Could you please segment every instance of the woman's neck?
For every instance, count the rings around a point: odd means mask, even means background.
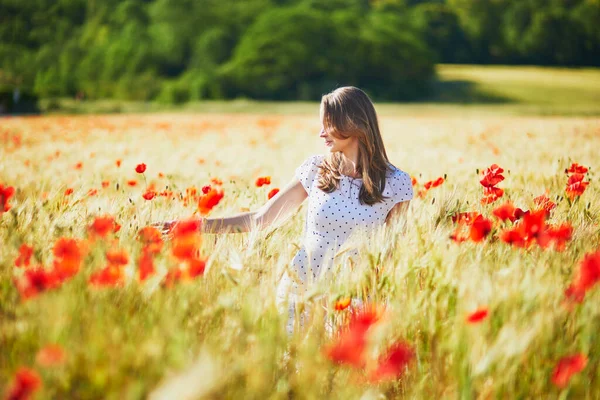
[[[341,152],[343,157],[341,157],[342,161],[340,167],[342,173],[349,176],[354,177],[360,177],[360,171],[357,170],[358,162],[358,148],[354,149],[349,149],[345,151]]]

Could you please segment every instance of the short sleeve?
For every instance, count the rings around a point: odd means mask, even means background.
[[[390,181],[393,203],[397,203],[410,200],[414,197],[413,193],[412,180],[409,174],[401,170],[397,169],[392,176]]]
[[[295,176],[305,189],[307,193],[310,193],[310,189],[315,178],[318,174],[319,167],[324,157],[325,156],[319,155],[314,155],[305,160],[295,171]]]

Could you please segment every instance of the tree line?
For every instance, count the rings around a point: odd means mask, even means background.
[[[424,95],[433,77],[435,63],[524,64],[574,66],[600,66],[600,0],[220,0],[0,0],[0,91],[16,88],[40,97],[73,96],[135,100],[155,100],[172,103],[203,99],[225,99],[242,97],[281,100],[291,99],[312,100],[342,84],[362,87],[379,100],[412,100]]]

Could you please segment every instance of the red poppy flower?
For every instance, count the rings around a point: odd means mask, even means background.
[[[128,264],[129,262],[129,258],[128,254],[125,250],[121,249],[114,249],[106,252],[106,258],[109,263],[110,264],[118,266],[123,266]]]
[[[564,250],[566,243],[572,239],[573,228],[569,223],[565,223],[557,227],[551,227],[547,229],[546,233],[549,237],[550,240],[555,242],[555,248],[560,251]]]
[[[549,215],[552,210],[556,207],[556,203],[552,202],[547,196],[546,194],[543,194],[533,199],[534,203],[539,206],[543,208],[547,213]]]
[[[572,283],[572,284],[568,286],[566,290],[565,289],[564,294],[567,299],[567,300],[572,301],[578,303],[582,303],[585,297],[585,290],[578,286],[574,283]]]
[[[572,164],[569,168],[565,170],[565,173],[570,174],[568,173],[585,174],[587,171],[588,173],[588,168],[580,165],[577,163],[572,163]]]
[[[137,185],[137,181],[135,180],[128,180],[127,183],[127,185],[133,187]]]
[[[430,181],[429,181],[424,184],[424,188],[428,190],[439,186],[444,183],[444,178],[442,177],[440,177],[434,180]]]
[[[452,221],[455,223],[461,224],[465,224],[467,225],[472,223],[480,214],[477,212],[459,212],[461,213],[457,213],[452,216]]]
[[[36,355],[36,362],[40,365],[44,367],[49,367],[56,366],[60,365],[64,363],[66,359],[66,354],[64,350],[61,346],[57,345],[48,345],[41,349],[40,349]]]
[[[500,188],[494,187],[484,187],[483,192],[484,190],[484,196],[481,200],[481,204],[490,204],[494,202],[498,199],[503,196],[504,192],[504,190]]]
[[[489,314],[489,311],[487,307],[482,307],[471,313],[466,317],[466,321],[471,324],[479,323],[480,322],[487,318]]]
[[[176,224],[173,230],[173,236],[176,238],[198,233],[200,232],[201,225],[201,221],[192,219],[193,220],[188,220],[180,221]]]
[[[201,244],[201,239],[199,235],[193,234],[195,235],[185,235],[174,238],[172,247],[171,252],[177,259],[182,260],[188,260],[196,258],[198,252]]]
[[[109,233],[114,232],[116,224],[112,216],[101,216],[95,218],[94,222],[90,226],[89,230],[91,234],[101,237],[106,237]]]
[[[219,191],[215,189],[211,189],[208,193],[201,196],[198,202],[198,209],[202,215],[207,215],[221,200],[224,196],[223,191]]]
[[[68,196],[72,194],[73,193],[73,189],[71,188],[67,188],[64,193],[65,196]]]
[[[405,342],[395,342],[388,350],[378,361],[378,364],[376,368],[370,375],[369,380],[375,383],[400,379],[405,372],[408,366],[415,357],[415,352],[409,344]]]
[[[77,240],[66,238],[59,238],[54,246],[53,253],[55,258],[54,263],[54,271],[61,281],[71,277],[79,271],[82,255],[82,251]]]
[[[16,134],[12,137],[13,142],[16,147],[20,147],[22,143],[22,139],[20,135]]]
[[[518,228],[506,230],[500,233],[500,240],[506,243],[519,247],[525,247],[526,243]]]
[[[34,392],[40,389],[42,385],[42,381],[39,375],[35,370],[25,367],[20,367],[17,371],[13,380],[6,393],[6,400],[26,400],[31,398]]]
[[[159,178],[164,178],[165,175],[163,174],[165,173],[159,172],[158,175]]]
[[[211,183],[215,184],[213,185],[221,186],[223,184],[222,180],[221,180],[217,178],[211,178]]]
[[[270,176],[265,176],[267,177],[260,177],[256,180],[255,184],[257,187],[261,187],[264,185],[268,185],[271,183],[271,179]]]
[[[542,210],[532,211],[523,216],[522,220],[518,227],[520,229],[522,236],[530,240],[536,239],[542,235],[545,230],[546,225],[545,222],[546,214],[545,210],[541,209]]]
[[[4,187],[1,183],[0,186],[0,215],[4,212],[11,210],[11,206],[8,202],[13,195],[14,195],[15,191],[14,187],[9,187],[11,186]]]
[[[417,185],[418,183],[417,179],[415,177],[411,176],[411,183],[413,187]]]
[[[570,176],[567,183],[566,192],[567,196],[572,200],[577,196],[581,196],[586,189],[589,184],[587,181],[583,181],[585,175],[576,173]]]
[[[578,286],[586,290],[591,289],[600,279],[600,251],[585,255],[584,259],[581,261],[580,266],[579,275],[577,281]]]
[[[349,329],[338,337],[335,343],[326,348],[325,352],[328,358],[337,363],[350,365],[359,368],[363,367],[365,363],[364,356],[365,348],[366,344],[365,331],[354,328],[355,329]]]
[[[110,182],[108,181],[102,181],[101,185],[102,185],[103,188],[107,188],[109,186]]]
[[[459,227],[450,235],[450,239],[458,243],[461,243],[468,240],[469,238],[468,236],[461,231],[460,227]]]
[[[29,266],[30,264],[30,260],[33,253],[33,247],[30,246],[26,244],[22,244],[19,249],[19,255],[15,261],[15,266],[18,267],[25,266]]]
[[[334,307],[336,311],[340,311],[344,310],[349,307],[349,306],[351,303],[351,298],[344,298],[337,300]]]
[[[54,256],[58,258],[64,258],[77,259],[81,257],[81,252],[79,248],[78,243],[76,239],[64,238],[59,238],[56,242],[53,251]]]
[[[210,192],[211,188],[211,186],[210,185],[206,185],[202,187],[202,190],[201,188],[203,194],[206,194]]]
[[[515,208],[514,215],[515,220],[519,220],[520,219],[526,215],[529,214],[529,211],[525,211],[520,208],[516,207],[518,208]]]
[[[146,164],[142,163],[136,166],[135,171],[140,174],[143,174],[146,170]]]
[[[482,178],[479,183],[485,187],[493,187],[505,179],[502,173],[505,171],[495,163],[488,168],[482,172]]]
[[[37,267],[25,270],[22,276],[15,278],[14,282],[23,300],[27,300],[36,296],[42,292],[60,286],[60,278],[51,270],[44,269],[41,265]]]
[[[147,191],[143,193],[142,197],[146,200],[150,201],[151,200],[155,197],[156,193],[156,192],[151,190],[147,190]]]
[[[513,222],[522,217],[525,213],[519,208],[515,208],[510,202],[506,202],[506,203],[500,206],[493,210],[493,214],[502,221],[509,220]]]
[[[493,210],[493,215],[495,216],[502,221],[509,220],[514,221],[513,217],[514,215],[515,207],[509,202],[507,202],[502,205],[498,207]]]
[[[161,284],[164,287],[170,287],[174,285],[174,284],[182,279],[183,273],[179,266],[169,270],[165,276],[164,279]]]
[[[492,228],[491,221],[487,219],[480,214],[473,222],[470,226],[469,233],[470,238],[475,242],[481,241],[491,232]]]
[[[121,166],[122,162],[122,160],[118,159],[116,161],[116,166],[119,167]]]
[[[574,355],[562,357],[555,367],[551,379],[553,384],[560,388],[565,388],[568,384],[572,376],[582,371],[587,364],[588,360],[586,356],[580,353]]]
[[[199,258],[193,258],[188,260],[188,267],[185,271],[185,274],[188,279],[193,279],[204,274],[205,269],[206,265],[206,260]]]
[[[83,165],[83,163],[82,162],[78,162],[75,166],[74,168],[78,170],[82,169]]]
[[[147,227],[142,228],[139,233],[139,237],[142,242],[147,243],[155,243],[157,242],[162,243],[162,236],[160,232],[157,228],[151,226],[147,226]]]
[[[145,249],[143,249],[139,258],[138,259],[138,267],[139,277],[140,281],[144,281],[150,277],[150,276],[154,275],[155,271],[153,260],[152,252]]]
[[[453,215],[452,218],[453,222],[459,224],[455,231],[451,234],[450,238],[454,241],[460,243],[470,239],[476,242],[482,241],[492,230],[492,222],[476,212],[463,212]],[[468,228],[468,235],[465,231],[465,227]]]
[[[173,239],[172,254],[178,259],[182,261],[195,259],[200,248],[201,244],[201,238],[200,231],[201,225],[199,220],[178,221],[173,230]]]
[[[571,300],[581,303],[582,302],[587,291],[589,291],[600,279],[600,251],[596,251],[598,252],[586,254],[584,258],[580,263],[578,272],[574,280],[565,292],[566,297]]]
[[[268,199],[270,199],[276,195],[280,190],[277,188],[275,188],[271,190],[268,194]]]
[[[107,266],[91,275],[88,282],[94,286],[118,286],[124,284],[124,272],[122,267],[118,265],[112,264],[108,264]]]
[[[367,335],[368,329],[380,320],[381,313],[376,307],[368,307],[359,310],[351,315],[351,320],[346,330],[341,331],[336,340],[330,345],[325,348],[325,353],[328,358],[336,363],[347,364],[359,368],[363,367],[366,361],[364,356],[366,351]]]

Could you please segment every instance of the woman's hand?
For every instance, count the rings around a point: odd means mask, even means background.
[[[175,226],[178,222],[177,220],[171,220],[173,221],[169,221],[153,223],[152,226],[160,231],[163,236],[168,235],[169,235]]]

